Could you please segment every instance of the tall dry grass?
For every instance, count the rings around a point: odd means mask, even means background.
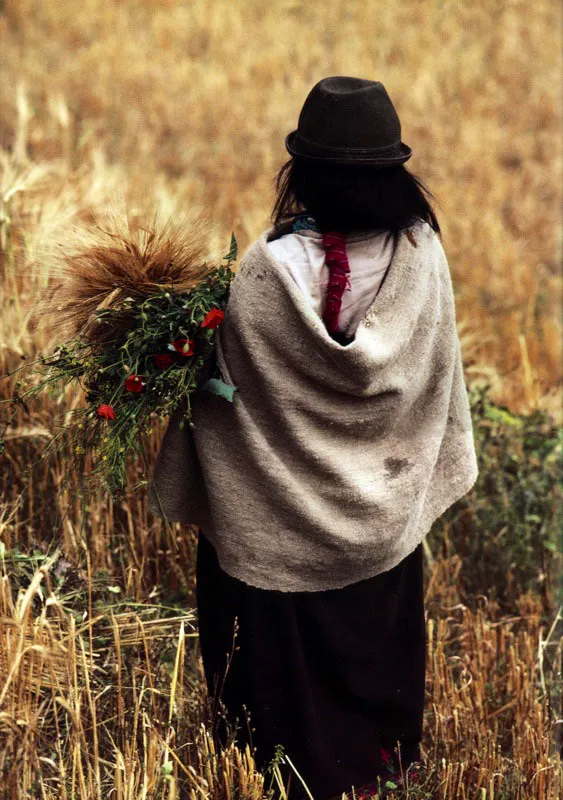
[[[211,716],[190,638],[195,636],[193,612],[163,616],[167,607],[148,601],[141,603],[110,601],[99,582],[94,581],[89,558],[83,575],[72,575],[72,591],[60,589],[61,575],[71,570],[58,551],[35,559],[2,555],[0,575],[0,753],[4,798],[42,797],[48,800],[114,797],[118,800],[138,798],[262,798],[270,790],[270,797],[284,798],[288,776],[296,773],[276,768],[268,781],[256,771],[250,751],[242,755],[234,744],[217,753],[210,735]],[[561,671],[561,649],[554,625],[545,637],[539,600],[530,594],[522,596],[518,616],[502,618],[493,604],[472,610],[461,603],[455,586],[461,560],[457,555],[435,562],[426,591],[428,652],[427,694],[421,779],[398,798],[444,800],[556,800],[560,795],[561,761],[554,751],[547,699],[537,691],[549,672]],[[15,595],[14,575],[29,576]]]
[[[348,0],[325,4],[158,0],[82,1],[5,0],[0,15],[0,112],[0,372],[4,374],[53,344],[34,299],[51,288],[44,253],[74,221],[86,222],[121,198],[133,217],[153,213],[203,212],[218,226],[212,248],[225,251],[233,229],[242,250],[267,224],[273,197],[273,176],[286,158],[282,139],[295,125],[302,100],[313,83],[328,74],[362,75],[384,81],[401,115],[404,139],[415,152],[407,167],[425,180],[440,202],[437,208],[456,292],[458,325],[468,380],[484,375],[492,382],[492,398],[519,413],[543,407],[561,422],[561,94],[561,7],[553,0],[533,5],[517,0],[363,2]],[[148,514],[142,492],[117,505],[102,495],[88,500],[62,486],[65,454],[40,462],[43,444],[80,396],[69,392],[20,407],[0,459],[0,545],[3,549],[0,604],[0,767],[5,798],[136,797],[260,797],[265,785],[249,759],[234,751],[211,754],[206,703],[189,599],[193,599],[193,534],[177,526],[164,528]],[[519,616],[502,617],[491,603],[471,609],[461,605],[456,583],[462,564],[454,555],[427,566],[429,655],[424,747],[425,790],[410,789],[409,797],[555,800],[562,788],[553,724],[561,707],[555,681],[561,669],[560,620],[544,620],[536,596],[523,595]],[[0,400],[10,395],[15,382],[0,381]],[[283,798],[283,782],[273,777],[274,796]],[[131,468],[132,483],[143,478],[142,466]]]

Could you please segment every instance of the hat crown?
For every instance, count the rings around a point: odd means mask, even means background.
[[[410,156],[410,149],[401,142],[401,124],[390,97],[382,82],[346,76],[331,76],[321,80],[309,91],[299,115],[298,129],[288,136],[291,154],[334,160],[338,158],[348,161],[367,158],[382,161],[403,161]]]
[[[298,124],[299,135],[313,143],[331,147],[354,148],[369,148],[390,146],[399,142],[401,137],[401,129],[400,122],[390,98],[382,83],[353,77],[333,76],[322,80],[313,87],[306,99],[300,114]]]

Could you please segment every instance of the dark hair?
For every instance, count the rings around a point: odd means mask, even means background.
[[[440,226],[427,196],[435,199],[420,179],[408,171],[403,164],[384,167],[332,164],[293,157],[282,166],[275,180],[277,195],[272,214],[273,226],[277,227],[303,213],[311,214],[321,231],[337,230],[345,233],[370,230],[391,230],[396,237],[400,229],[409,228],[418,218],[427,222],[440,235]]]

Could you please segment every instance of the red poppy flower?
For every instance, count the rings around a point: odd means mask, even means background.
[[[165,369],[169,367],[174,361],[173,355],[168,354],[159,354],[154,357],[157,368],[161,369]]]
[[[184,356],[189,356],[193,355],[194,351],[194,341],[185,338],[181,338],[174,341],[173,344],[174,349],[179,353]]]
[[[380,756],[386,765],[390,762],[392,755],[389,751],[384,748],[380,748]]]
[[[105,404],[101,404],[96,410],[98,417],[108,420],[112,420],[115,419],[115,412],[112,406]]]
[[[127,378],[125,382],[125,387],[126,391],[137,393],[141,392],[143,387],[143,382],[141,376],[134,374],[130,374]]]
[[[202,323],[201,322],[201,327],[207,327],[210,329],[215,329],[220,325],[224,318],[224,313],[221,309],[215,308],[208,312]]]

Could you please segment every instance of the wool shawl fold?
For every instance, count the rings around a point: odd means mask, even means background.
[[[172,416],[156,460],[149,492],[149,505],[158,515],[199,525],[215,547],[222,569],[239,580],[262,589],[285,591],[317,591],[339,588],[389,570],[415,549],[438,517],[473,486],[478,473],[471,418],[457,333],[454,295],[448,263],[439,237],[425,221],[401,231],[384,281],[349,344],[336,342],[286,270],[271,254],[266,242],[277,234],[270,227],[248,248],[233,279],[224,319],[217,336],[217,360],[224,382],[236,387],[232,402],[203,390],[195,393],[192,405],[194,427],[180,427],[181,410]]]

